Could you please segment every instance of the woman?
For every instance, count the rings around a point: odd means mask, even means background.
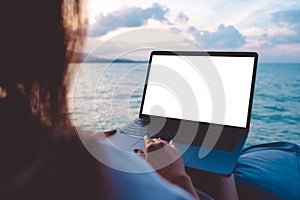
[[[84,199],[82,198],[93,199],[105,197],[105,185],[102,178],[94,177],[98,174],[105,175],[100,164],[91,157],[82,146],[79,139],[75,135],[75,129],[67,118],[66,105],[67,83],[65,79],[68,61],[67,46],[72,47],[81,42],[82,34],[78,29],[71,36],[73,29],[82,25],[81,16],[81,10],[77,1],[67,3],[68,8],[62,9],[62,1],[56,0],[43,1],[29,0],[23,1],[9,1],[1,5],[1,56],[0,81],[1,92],[0,99],[0,132],[1,136],[0,155],[0,199]],[[89,187],[82,187],[83,182],[89,182]],[[73,18],[72,25],[69,21]]]
[[[79,0],[20,0],[18,1],[7,1],[1,7],[1,50],[0,87],[0,132],[1,136],[0,155],[0,199],[133,199],[189,199],[198,198],[191,181],[185,171],[182,158],[158,172],[161,176],[155,173],[137,175],[119,172],[103,165],[91,156],[83,146],[68,116],[66,96],[68,92],[67,68],[71,57],[72,49],[82,47],[85,25],[82,11]],[[166,156],[173,157],[179,154],[175,144],[156,139],[145,138],[146,152],[137,152],[149,162],[153,163],[148,153],[164,146]],[[150,168],[138,156],[121,152],[113,148],[103,145],[102,150],[107,152],[107,159],[114,158],[114,153],[123,154],[126,159],[136,163],[140,166]],[[207,198],[203,193],[200,197]],[[108,131],[107,135],[114,133]]]

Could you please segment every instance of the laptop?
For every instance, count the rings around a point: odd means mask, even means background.
[[[168,141],[174,140],[183,155],[185,166],[214,173],[225,175],[231,174],[244,144],[249,130],[258,56],[256,52],[226,52],[184,51],[153,51],[150,56],[147,74],[144,87],[139,116],[124,127],[117,130],[117,133],[109,137],[109,141],[115,145],[127,151],[132,151],[137,148],[144,149],[143,138],[146,135],[153,138],[160,138]]]

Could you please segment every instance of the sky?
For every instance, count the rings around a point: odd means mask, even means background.
[[[199,44],[203,50],[258,51],[261,62],[300,62],[300,4],[299,0],[286,0],[282,1],[274,0],[268,0],[264,1],[258,0],[209,0],[162,0],[158,1],[146,0],[126,0],[128,1],[114,0],[107,1],[101,0],[85,0],[89,21],[88,36],[84,52],[88,53],[92,51],[97,56],[103,57],[116,56],[128,52],[138,48],[144,48],[148,45],[159,48],[172,49],[175,45],[177,49],[194,50],[190,45],[192,42]],[[138,31],[148,28],[156,29],[157,31],[145,34]],[[149,40],[146,46],[145,40]],[[161,34],[165,36],[157,37]]]

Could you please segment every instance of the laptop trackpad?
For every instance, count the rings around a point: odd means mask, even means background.
[[[142,138],[140,138],[136,143],[131,146],[129,150],[133,152],[135,148],[136,149],[140,149],[144,151],[145,151],[144,144],[144,139]]]
[[[139,142],[141,139],[143,142],[143,138],[137,137],[133,137],[133,136],[121,133],[119,129],[116,130],[118,131],[114,134],[106,138],[103,142],[108,143],[117,147],[123,150],[129,151],[133,151],[132,146]]]

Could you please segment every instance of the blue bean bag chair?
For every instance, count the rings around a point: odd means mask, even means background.
[[[246,199],[261,200],[275,200],[279,199],[296,200],[300,200],[300,147],[296,144],[284,142],[265,144],[252,146],[243,150],[235,168],[234,173],[236,183],[239,197],[242,200]]]

